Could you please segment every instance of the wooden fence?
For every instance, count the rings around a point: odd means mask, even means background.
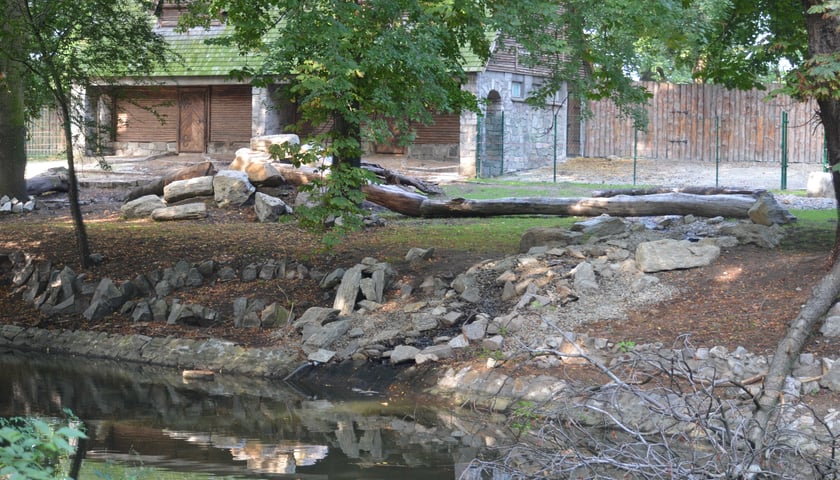
[[[788,163],[821,163],[823,158],[823,131],[816,117],[816,104],[812,102],[798,102],[786,96],[767,100],[767,91],[752,90],[748,91],[729,90],[717,85],[683,84],[671,84],[644,82],[644,86],[653,94],[648,109],[650,123],[647,132],[638,132],[636,154],[639,158],[709,162],[715,162],[717,153],[720,162],[781,162],[782,112],[788,112]],[[631,120],[618,117],[618,111],[611,101],[606,100],[591,104],[594,116],[585,122],[585,144],[584,155],[594,157],[618,156],[628,158],[634,154],[634,132]]]

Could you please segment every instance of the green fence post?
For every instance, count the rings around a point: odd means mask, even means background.
[[[637,154],[638,134],[638,130],[634,128],[634,136],[633,159],[633,185],[636,186],[637,172]]]
[[[787,190],[787,179],[788,157],[787,144],[788,116],[787,112],[782,111],[782,116],[781,148],[782,150],[781,154],[782,158],[781,167],[781,190]]]
[[[504,168],[505,146],[505,113],[502,109],[501,116],[501,150],[500,167],[500,171],[499,176],[504,175]]]
[[[720,139],[719,120],[719,116],[716,115],[715,120],[715,184],[717,188],[719,185],[719,177],[720,149]]]
[[[557,184],[557,113],[555,113],[553,117],[553,151],[553,182]]]
[[[476,145],[476,175],[475,173],[476,178],[481,178],[481,145],[482,119],[480,115],[477,115],[477,122]]]
[[[828,161],[827,139],[825,133],[824,132],[823,151],[823,156],[822,160],[823,172],[827,174],[830,170],[829,159]]]

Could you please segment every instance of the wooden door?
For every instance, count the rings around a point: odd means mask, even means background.
[[[179,137],[178,148],[179,152],[205,152],[206,147],[207,113],[207,88],[190,88],[179,90]]]

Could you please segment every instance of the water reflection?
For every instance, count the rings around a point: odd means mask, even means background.
[[[146,366],[127,366],[105,361],[0,352],[0,412],[0,416],[29,415],[60,416],[63,408],[68,408],[85,421],[91,434],[90,459],[106,458],[175,470],[230,475],[256,475],[260,478],[284,478],[294,473],[294,478],[395,478],[410,479],[457,478],[461,466],[473,458],[480,447],[492,442],[496,433],[483,431],[457,414],[381,398],[333,401],[313,398],[279,382],[265,382],[248,378],[217,377],[216,382],[184,382],[178,372]]]

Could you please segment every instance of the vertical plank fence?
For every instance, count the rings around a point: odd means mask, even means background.
[[[822,163],[823,134],[815,115],[817,105],[813,102],[798,102],[787,96],[766,99],[768,91],[752,90],[748,91],[728,90],[721,86],[696,84],[672,84],[645,82],[641,83],[654,95],[648,106],[649,124],[647,132],[639,132],[637,150],[639,158],[681,161],[714,162],[716,145],[715,123],[717,118],[719,125],[719,153],[721,162],[758,162],[779,163],[781,159],[781,112],[787,112],[790,120],[788,135],[789,159],[791,163]],[[594,157],[618,156],[627,158],[633,155],[634,133],[631,120],[619,117],[618,110],[610,100],[591,103],[594,116],[585,122],[585,142],[584,155]]]

